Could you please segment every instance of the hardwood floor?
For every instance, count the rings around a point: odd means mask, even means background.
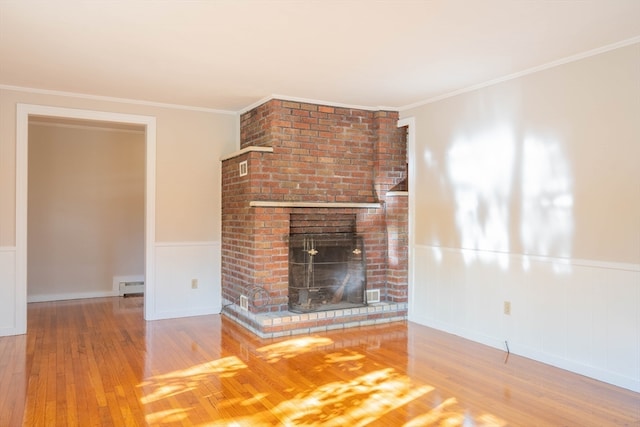
[[[142,298],[114,298],[30,304],[28,308],[28,335],[0,338],[0,426],[135,426],[139,425],[266,426],[279,425],[370,426],[640,426],[640,394],[635,393],[512,355],[505,361],[505,353],[412,323],[344,330],[316,335],[264,340],[255,337],[219,315],[150,322],[142,321]]]

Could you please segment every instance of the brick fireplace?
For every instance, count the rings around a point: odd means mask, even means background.
[[[225,315],[263,337],[278,336],[406,319],[407,293],[407,261],[406,132],[397,126],[397,112],[363,110],[273,99],[241,115],[241,150],[222,158],[222,293]],[[290,242],[299,240],[301,234],[327,234],[336,236],[347,231],[362,241],[366,259],[366,292],[363,301],[356,307],[330,307],[312,312],[289,312]]]

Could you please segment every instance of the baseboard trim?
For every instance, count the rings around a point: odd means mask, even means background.
[[[208,315],[219,315],[221,312],[223,306],[219,305],[218,306],[204,307],[186,310],[172,311],[156,312],[157,317],[152,320],[163,320],[176,318],[191,317],[201,316]]]
[[[79,299],[98,298],[119,296],[119,291],[98,291],[96,292],[80,292],[72,293],[50,294],[31,295],[27,296],[27,303],[48,302],[55,301],[72,300]]]
[[[509,346],[510,353],[533,360],[597,380],[636,392],[640,392],[640,380],[622,375],[604,369],[573,361],[526,346],[522,345],[515,341],[511,341]],[[482,336],[467,330],[460,328],[452,327],[451,325],[436,321],[426,317],[409,313],[408,321],[428,327],[481,344],[498,349],[506,350],[503,342],[491,337]]]

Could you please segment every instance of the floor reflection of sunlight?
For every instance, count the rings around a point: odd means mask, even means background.
[[[179,409],[172,409],[155,412],[156,413],[147,414],[146,419],[147,424],[152,425],[157,425],[169,423],[178,423],[184,420],[188,417],[188,412],[190,408],[181,408]]]
[[[299,393],[290,399],[279,403],[269,410],[249,416],[206,424],[210,426],[240,425],[245,426],[266,426],[272,424],[264,421],[273,414],[285,425],[361,426],[372,422],[390,411],[407,403],[433,390],[431,386],[413,386],[407,376],[398,374],[391,367],[365,374],[348,381],[338,381],[322,385],[312,390]]]
[[[267,361],[273,364],[283,358],[291,358],[297,355],[315,350],[315,349],[333,344],[332,340],[328,338],[316,337],[309,336],[300,338],[292,339],[258,348],[257,351],[264,354]]]
[[[461,414],[455,411],[449,411],[449,407],[457,404],[457,400],[454,398],[449,398],[439,405],[437,406],[427,413],[421,415],[404,424],[404,427],[420,427],[430,425],[440,425],[444,424],[444,421],[451,421],[451,418],[460,419]]]
[[[455,398],[449,398],[428,412],[417,417],[404,424],[403,427],[445,426],[478,427],[499,427],[506,426],[507,422],[491,414],[483,414],[475,418],[467,412],[463,411]]]
[[[325,355],[325,362],[329,364],[335,364],[340,368],[349,371],[357,371],[363,367],[362,360],[365,359],[365,356],[359,353],[348,350],[342,353],[333,353]]]
[[[198,387],[200,383],[214,375],[221,377],[230,376],[234,374],[238,371],[247,367],[240,359],[235,356],[228,357],[197,365],[191,367],[165,374],[154,376],[140,384],[140,387],[151,387],[153,391],[147,394],[141,398],[141,402],[145,404],[188,391]]]
[[[433,406],[421,399],[435,390],[433,386],[415,383],[407,376],[390,367],[382,367],[377,363],[368,363],[365,354],[351,349],[325,352],[334,343],[330,338],[316,337],[300,337],[260,347],[248,360],[252,361],[249,366],[234,355],[152,377],[141,383],[142,393],[141,402],[147,406],[146,422],[152,426],[172,423],[207,426],[250,426],[255,427],[277,425],[364,426],[381,419],[396,410],[415,401],[422,408]],[[506,424],[488,413],[475,418],[464,411],[455,398],[451,397],[406,423],[406,427],[429,425],[472,426],[494,425],[501,426]],[[303,362],[311,351],[310,360],[316,361],[308,366],[307,372],[314,372],[315,377],[339,379],[316,385],[308,379],[288,378],[282,385],[259,381],[253,382],[250,378],[266,366],[279,372],[281,367],[289,368],[293,358],[300,357]],[[300,375],[299,371],[292,369],[295,375]]]

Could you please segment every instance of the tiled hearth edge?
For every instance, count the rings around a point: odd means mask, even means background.
[[[275,338],[295,335],[308,334],[355,327],[376,325],[407,320],[407,303],[398,303],[388,302],[372,303],[365,307],[324,311],[309,313],[299,313],[287,312],[255,314],[241,309],[238,305],[224,299],[222,314],[244,327],[261,338]]]

